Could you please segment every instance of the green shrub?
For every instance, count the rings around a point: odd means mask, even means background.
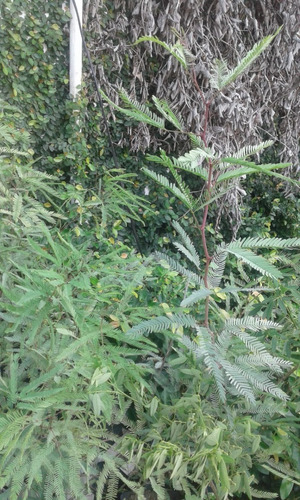
[[[169,256],[157,253],[157,258],[187,279],[187,286],[181,305],[182,309],[151,319],[132,328],[126,334],[131,338],[140,339],[162,332],[169,338],[169,345],[162,363],[167,373],[166,378],[161,384],[164,398],[169,386],[171,393],[176,385],[172,379],[172,361],[167,365],[172,351],[183,354],[187,352],[194,356],[195,367],[201,368],[202,378],[198,391],[206,403],[201,400],[200,413],[219,418],[228,430],[224,443],[216,439],[213,444],[216,448],[216,456],[210,463],[211,453],[205,446],[207,430],[201,443],[199,426],[195,426],[197,437],[193,447],[184,448],[185,436],[189,436],[191,410],[179,416],[174,409],[189,404],[185,399],[185,391],[196,394],[190,383],[185,384],[183,399],[178,395],[157,417],[149,441],[157,443],[154,453],[149,449],[147,455],[139,455],[141,461],[147,456],[143,475],[149,479],[159,498],[165,498],[161,487],[171,483],[173,488],[184,492],[185,498],[205,498],[211,494],[216,499],[224,499],[231,495],[244,493],[250,498],[276,498],[276,493],[254,492],[256,480],[251,472],[265,470],[298,485],[300,477],[283,463],[288,457],[282,440],[274,444],[263,433],[254,438],[252,451],[254,458],[249,455],[240,461],[228,460],[229,450],[234,448],[232,429],[244,413],[252,415],[254,426],[264,425],[275,414],[290,415],[286,402],[289,398],[276,383],[285,380],[283,368],[291,368],[291,363],[277,356],[283,352],[280,345],[276,346],[271,354],[268,348],[269,339],[275,338],[275,331],[282,326],[263,317],[249,314],[251,297],[267,295],[279,286],[285,275],[273,264],[277,261],[290,262],[285,256],[268,256],[269,249],[289,250],[300,245],[300,238],[261,237],[256,234],[214,247],[208,240],[208,216],[211,205],[234,187],[232,182],[245,176],[261,173],[285,181],[289,179],[275,170],[285,168],[288,164],[258,164],[247,159],[271,145],[270,141],[243,148],[230,155],[215,152],[220,149],[214,144],[208,145],[207,133],[211,103],[215,97],[233,83],[272,41],[275,35],[263,39],[230,71],[223,61],[217,61],[207,94],[194,82],[205,109],[200,137],[190,133],[192,150],[178,158],[170,158],[162,149],[159,155],[147,157],[151,162],[164,167],[173,177],[173,182],[159,172],[144,167],[144,172],[179,200],[190,214],[199,233],[202,249],[198,252],[199,243],[194,244],[185,230],[177,221],[173,225],[181,238],[174,245],[189,265],[183,265]],[[166,102],[153,97],[153,102],[159,114],[154,113],[151,108],[132,100],[124,90],[119,95],[127,107],[116,106],[103,92],[103,97],[119,111],[132,118],[165,131],[170,126],[182,134],[186,133],[184,124]],[[137,42],[148,41],[159,43],[186,68],[185,49],[180,43],[170,47],[151,36],[142,38]],[[195,198],[181,172],[188,172],[205,181],[204,193],[200,199]],[[212,434],[220,436],[221,428],[214,419]],[[197,372],[186,366],[182,371],[195,379]],[[297,425],[296,407],[292,406],[291,425]],[[178,441],[169,431],[179,422]],[[202,460],[193,468],[190,463],[198,453]],[[254,253],[257,248],[267,249],[264,256]],[[280,455],[282,459],[279,463],[271,459],[272,454]],[[212,410],[212,400],[218,406],[218,410]],[[211,405],[207,413],[203,410],[206,404]],[[137,442],[133,444],[138,450],[142,443]],[[237,264],[231,264],[233,256],[238,260]],[[274,398],[280,398],[284,403],[276,403]],[[253,269],[248,274],[244,266]],[[201,224],[198,214],[203,211]],[[245,453],[247,449],[246,442],[242,447]],[[165,417],[167,428],[162,425]],[[185,415],[189,424],[185,424]],[[239,435],[240,443],[244,439]],[[291,291],[291,284],[286,285]]]
[[[85,498],[92,493],[102,499],[101,474],[109,463],[110,477],[107,491],[112,497],[117,479],[131,485],[121,468],[126,468],[127,458],[115,452],[124,433],[133,432],[144,413],[144,393],[151,390],[148,381],[152,370],[142,360],[158,350],[151,342],[125,339],[124,332],[135,323],[149,316],[147,308],[140,305],[139,292],[142,282],[151,278],[151,271],[128,247],[100,238],[98,252],[88,247],[91,242],[79,243],[77,238],[66,231],[63,237],[53,226],[56,217],[65,225],[65,217],[60,214],[65,192],[56,179],[36,170],[19,160],[17,151],[4,147],[1,152],[1,242],[0,265],[1,367],[0,390],[1,411],[0,422],[0,449],[1,461],[0,498],[19,499]],[[9,128],[4,124],[0,131],[3,139],[9,142]],[[57,206],[58,213],[49,212],[48,205]]]

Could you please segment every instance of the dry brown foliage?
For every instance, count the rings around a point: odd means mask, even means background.
[[[296,174],[299,169],[299,64],[300,36],[299,30],[300,0],[150,0],[87,0],[85,4],[84,22],[87,30],[94,32],[94,41],[90,48],[94,58],[99,60],[104,55],[111,61],[112,71],[109,78],[101,64],[96,65],[100,85],[113,99],[118,100],[116,90],[122,83],[119,74],[125,63],[130,58],[129,92],[140,102],[145,102],[153,95],[166,99],[184,118],[188,131],[200,133],[203,117],[203,105],[190,75],[159,46],[149,42],[133,46],[138,37],[145,35],[155,35],[169,44],[175,43],[177,39],[175,32],[180,33],[181,40],[194,56],[194,60],[191,64],[195,71],[199,84],[205,92],[208,88],[208,79],[215,59],[225,59],[230,69],[235,66],[238,60],[248,52],[256,42],[268,34],[274,33],[279,26],[283,28],[270,47],[266,50],[243,76],[214,100],[211,111],[208,142],[224,153],[230,153],[245,145],[257,143],[263,139],[275,139],[278,143],[282,161],[291,161],[293,165],[290,173]],[[123,138],[130,143],[132,149],[144,151],[149,148],[153,151],[159,146],[167,150],[174,149],[174,140],[170,141],[167,135],[160,137],[156,131],[140,123]],[[176,148],[182,151],[186,143],[178,136]],[[111,74],[115,76],[115,85],[111,84]],[[111,18],[107,22],[107,11]]]

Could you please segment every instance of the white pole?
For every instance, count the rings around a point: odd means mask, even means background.
[[[70,47],[69,46],[70,54],[69,81],[70,87],[70,95],[75,99],[78,92],[82,82],[82,40],[77,17],[76,11],[74,7],[73,0],[70,0],[70,12],[72,17],[70,23],[70,41],[69,39]],[[82,0],[74,0],[76,5],[79,16],[80,22],[81,27],[82,25]]]

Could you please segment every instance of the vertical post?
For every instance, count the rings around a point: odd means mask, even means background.
[[[71,15],[70,28],[69,51],[70,52],[69,71],[70,95],[75,99],[78,92],[82,82],[82,41],[76,10],[74,6],[74,2],[76,4],[77,10],[79,17],[81,27],[82,25],[82,0],[70,0],[70,11]]]

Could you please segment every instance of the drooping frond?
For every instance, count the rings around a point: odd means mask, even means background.
[[[240,367],[241,371],[245,377],[251,384],[253,386],[264,392],[266,392],[284,401],[288,400],[289,396],[270,380],[270,377],[265,373],[252,370],[248,368],[244,370],[244,369]]]
[[[166,177],[160,174],[158,174],[144,167],[143,169],[142,169],[144,173],[164,187],[173,193],[187,208],[191,209],[193,205],[193,203],[191,199],[184,193],[174,184],[169,181]]]
[[[200,147],[201,149],[205,149],[205,145],[201,137],[198,135],[191,133],[189,133],[189,135],[191,142],[192,146],[196,147],[194,148]]]
[[[228,254],[227,251],[220,247],[217,248],[209,265],[208,278],[209,285],[212,289],[220,286],[221,281],[223,277],[225,267],[226,259]]]
[[[269,371],[273,371],[275,373],[283,373],[282,367],[286,369],[291,367],[291,362],[285,360],[271,355],[266,352],[262,354],[253,354],[241,356],[236,357],[235,360],[239,365],[243,366],[247,365],[249,366],[264,367],[268,368]]]
[[[204,147],[199,147],[195,149],[193,149],[181,156],[177,159],[178,163],[185,167],[190,169],[191,172],[198,166],[202,163],[203,159],[214,159],[215,157],[212,151],[208,148],[203,146]]]
[[[101,500],[103,497],[104,490],[108,476],[109,476],[110,470],[109,465],[106,463],[104,463],[103,467],[99,475],[97,482],[97,489],[96,500]]]
[[[276,248],[280,249],[291,248],[300,246],[300,238],[294,237],[296,238],[290,238],[284,239],[275,237],[271,238],[249,237],[250,238],[239,239],[234,242],[229,244],[228,247],[233,246],[233,247],[237,245],[243,248]]]
[[[264,499],[274,499],[278,498],[278,497],[277,493],[267,492],[261,491],[251,488],[250,487],[250,491],[251,495],[255,498]]]
[[[237,79],[255,60],[267,47],[271,43],[274,38],[279,32],[281,28],[279,28],[274,34],[264,37],[260,42],[256,43],[250,51],[246,55],[237,65],[235,68],[230,71],[227,75],[223,75],[223,77],[220,82],[219,90],[220,90],[229,85]]]
[[[222,366],[216,358],[211,349],[207,348],[204,359],[205,363],[214,379],[219,397],[222,402],[225,402],[226,400],[225,382],[223,373]]]
[[[225,321],[225,328],[236,327],[242,329],[249,329],[253,331],[257,331],[264,330],[272,328],[276,328],[277,329],[282,327],[277,323],[263,319],[251,316],[247,316],[242,318],[231,318]]]
[[[170,267],[173,270],[184,276],[192,283],[196,283],[203,287],[204,283],[204,282],[202,278],[194,272],[190,271],[180,264],[179,262],[165,254],[160,252],[155,252],[155,254],[154,254],[157,259],[165,261]]]
[[[242,159],[231,157],[227,157],[219,159],[219,165],[225,167],[229,164],[234,165],[242,165],[238,168],[231,168],[220,174],[217,179],[217,183],[219,183],[227,180],[241,177],[245,175],[249,175],[255,173],[259,170],[259,171],[268,175],[275,176],[284,177],[287,181],[288,178],[272,171],[276,169],[286,168],[291,165],[287,163],[277,164],[273,164],[257,165],[253,162],[246,161]]]
[[[161,316],[153,318],[153,319],[141,322],[139,325],[133,327],[126,332],[126,336],[138,336],[147,333],[159,332],[173,328],[184,327],[190,327],[195,328],[196,324],[195,319],[191,316],[183,314],[173,314],[169,316]]]
[[[212,344],[210,335],[207,329],[202,327],[197,327],[197,338],[193,341],[185,335],[179,341],[186,346],[193,353],[197,359],[203,360],[205,364],[209,370],[211,374],[214,379],[218,392],[221,401],[225,402],[226,398],[225,391],[225,382],[222,367],[218,359],[218,354],[213,344]]]
[[[272,277],[276,279],[281,278],[282,276],[281,272],[272,264],[264,258],[262,256],[258,256],[250,250],[244,248],[239,246],[238,242],[234,242],[227,246],[222,247],[229,253],[231,253],[254,269],[258,271],[262,274]]]
[[[161,151],[161,155],[160,156],[154,155],[146,155],[146,160],[163,165],[164,166],[168,166],[168,160],[171,161],[169,157],[166,154],[164,150],[159,150]]]
[[[172,167],[191,173],[207,181],[208,177],[207,170],[199,164],[197,166],[194,162],[192,167],[189,162],[182,162],[177,159],[173,157],[172,159],[168,156],[166,154],[164,150],[161,150],[161,155],[159,156],[151,155],[147,155],[146,158],[148,160],[163,165],[168,168]]]
[[[199,269],[199,260],[193,256],[190,252],[184,245],[180,243],[175,241],[174,243],[173,241],[173,245],[186,257]]]
[[[300,486],[300,475],[299,473],[294,471],[287,466],[283,464],[272,459],[269,459],[269,460],[262,464],[261,463],[262,467],[271,472],[276,476],[286,479]]]
[[[153,96],[152,99],[156,107],[165,118],[171,123],[180,131],[184,131],[184,124],[180,117],[177,117],[170,107],[166,101],[158,99],[157,97]]]
[[[5,155],[10,154],[12,155],[27,156],[28,158],[29,154],[30,153],[20,151],[18,150],[4,147],[0,147],[0,155]]]
[[[165,152],[166,151],[162,150],[161,151],[160,157],[148,155],[147,159],[154,162],[159,163],[168,168],[168,169],[172,174],[178,186],[181,193],[188,204],[185,203],[191,210],[194,204],[194,200],[191,191],[177,171],[178,167],[178,162],[175,158],[171,159]],[[142,169],[145,171],[148,169]]]
[[[270,164],[264,164],[258,165],[253,162],[249,162],[241,159],[237,159],[230,157],[227,158],[222,158],[219,160],[220,164],[225,164],[227,163],[235,165],[241,165],[245,167],[245,169],[241,169],[243,168],[229,170],[219,176],[218,181],[219,182],[235,177],[240,177],[241,175],[250,174],[256,172],[260,173],[286,181],[297,186],[300,186],[300,182],[296,180],[286,176],[278,173],[273,170],[277,169],[288,168],[291,164],[290,163]]]
[[[181,302],[181,306],[184,307],[189,306],[204,299],[209,296],[212,292],[212,291],[206,288],[202,288],[202,289],[194,291],[187,297]]]
[[[141,118],[143,119],[138,121],[142,121],[147,118],[158,126],[158,124],[160,124],[160,128],[164,127],[165,123],[163,119],[154,113],[153,114],[147,106],[140,103],[134,99],[130,96],[129,95],[125,89],[122,89],[119,93],[120,96],[123,102],[130,108],[138,113],[141,113]]]
[[[255,415],[257,421],[262,422],[267,421],[265,420],[270,420],[270,416],[278,415],[285,416],[287,411],[285,402],[281,401],[274,401],[273,399],[266,397],[265,401],[258,401],[256,405],[249,408],[244,408],[246,407],[238,404],[238,412],[241,414],[247,414],[247,413]]]
[[[171,162],[169,166],[169,168],[180,190],[188,201],[188,207],[192,210],[193,210],[194,204],[194,200],[191,192],[189,188],[178,172],[177,168],[174,166],[172,162]]]
[[[187,68],[186,49],[178,42],[175,44],[171,46],[166,43],[162,41],[158,38],[154,36],[141,36],[134,44],[134,45],[147,41],[156,43],[162,46],[168,52],[177,59],[180,63],[185,69]]]
[[[261,342],[255,337],[245,332],[239,330],[231,329],[230,331],[243,342],[248,349],[250,351],[257,355],[262,355],[267,352],[264,344]]]
[[[243,373],[241,369],[235,365],[224,359],[222,362],[223,369],[227,377],[230,382],[238,392],[238,393],[243,395],[251,404],[255,404],[255,397],[251,386],[248,382]]]
[[[235,153],[234,152],[233,157],[243,159],[258,153],[263,150],[273,145],[274,141],[272,140],[268,140],[270,141],[264,141],[256,145],[249,145],[242,148]]]
[[[163,480],[161,485],[160,482],[155,480],[155,478],[150,476],[149,479],[152,488],[155,493],[156,493],[157,497],[158,500],[167,500],[167,493],[164,487],[163,486]]]
[[[215,342],[212,341],[210,332],[205,328],[196,325],[197,337],[193,340],[185,335],[179,339],[198,359],[203,361],[211,373],[218,389],[221,400],[225,400],[225,391],[233,387],[237,393],[245,397],[252,405],[256,404],[255,393],[260,390],[284,401],[289,398],[272,380],[273,375],[282,373],[282,368],[291,368],[291,363],[271,355],[267,351],[264,345],[255,337],[244,331],[245,325],[254,330],[274,327],[274,323],[250,317],[243,320],[228,320],[220,334],[215,334]],[[242,353],[243,351],[248,354],[231,357],[233,352]]]
[[[191,167],[188,162],[182,163],[184,162],[179,162],[179,159],[174,159],[173,157],[173,160],[175,167],[181,170],[191,173],[196,176],[201,178],[207,182],[208,176],[207,170],[203,167],[202,167],[200,163],[198,165],[194,164]]]
[[[114,471],[110,471],[110,472],[107,479],[107,486],[106,497],[105,495],[106,500],[116,500],[118,493],[119,479],[117,475],[116,475]]]
[[[173,226],[180,236],[182,240],[185,245],[185,252],[181,247],[181,250],[187,257],[199,270],[200,266],[200,258],[197,252],[193,243],[186,232],[182,227],[176,220],[172,224]],[[178,249],[178,243],[177,245],[175,241],[175,245]]]
[[[146,105],[141,104],[134,100],[129,97],[124,89],[120,94],[122,100],[131,108],[129,109],[120,107],[115,103],[100,89],[99,90],[104,100],[106,100],[113,108],[130,117],[140,122],[146,123],[160,129],[165,128],[165,123],[163,119],[150,111]]]
[[[222,83],[228,74],[228,67],[226,62],[224,61],[219,59],[215,59],[213,67],[211,73],[210,84],[212,88],[218,89],[218,90],[222,88]]]

